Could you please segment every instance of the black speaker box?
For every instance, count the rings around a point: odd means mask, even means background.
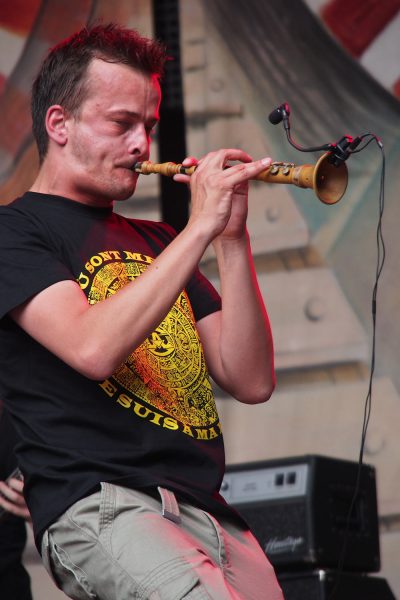
[[[285,600],[396,600],[386,580],[380,577],[344,572],[340,574],[334,571],[320,571],[309,571],[297,573],[285,573],[278,576]]]
[[[380,570],[380,558],[375,468],[362,464],[360,471],[356,462],[315,455],[297,457],[228,466],[221,488],[222,495],[246,520],[276,570],[291,568],[309,568],[314,566],[337,569],[344,545],[343,566],[346,570],[364,572],[375,572]],[[357,478],[359,481],[359,490],[350,513]]]

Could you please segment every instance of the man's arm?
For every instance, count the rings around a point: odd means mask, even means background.
[[[275,383],[272,334],[266,309],[258,286],[247,233],[242,240],[235,242],[225,242],[221,239],[216,243],[218,260],[220,268],[222,310],[200,320],[197,325],[204,349],[207,363],[211,375],[218,385],[238,400],[247,403],[259,403],[268,400],[273,391]]]
[[[208,233],[203,233],[202,228],[195,224],[179,235],[139,277],[105,300],[93,305],[88,304],[86,296],[77,283],[71,280],[62,281],[50,286],[11,312],[12,318],[33,338],[73,368],[88,378],[100,380],[110,376],[162,321],[190,277],[208,243]]]
[[[249,162],[251,158],[240,150],[225,150],[209,154],[203,159],[192,198],[192,210],[188,225],[154,261],[141,276],[127,285],[116,294],[97,304],[88,306],[87,299],[77,283],[70,281],[59,282],[44,290],[11,312],[11,316],[27,333],[73,368],[89,378],[100,380],[111,375],[160,323],[186,284],[207,246],[224,231],[231,218],[233,198],[236,194],[236,188],[266,168],[266,161]],[[227,160],[239,160],[246,161],[228,169],[223,169]]]
[[[212,376],[219,386],[241,401],[247,403],[257,403],[266,401],[271,395],[275,385],[273,346],[272,336],[268,317],[258,285],[246,225],[248,210],[248,180],[244,180],[235,186],[231,201],[231,207],[225,227],[214,240],[221,285],[222,311],[205,318],[198,323],[198,327],[205,351],[207,363]],[[203,177],[192,177],[191,183],[192,195],[201,194],[204,186]],[[232,169],[227,169],[227,177]]]

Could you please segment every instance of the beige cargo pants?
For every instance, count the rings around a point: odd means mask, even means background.
[[[174,493],[158,487],[160,498],[142,492],[104,483],[101,490],[77,502],[44,533],[42,544],[42,556],[44,564],[57,585],[73,600],[131,600],[284,600],[272,567],[252,534],[229,520],[215,518],[206,512],[183,502],[177,502]]]

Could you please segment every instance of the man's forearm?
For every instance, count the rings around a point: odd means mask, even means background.
[[[273,343],[269,320],[257,281],[247,233],[238,241],[218,239],[214,244],[219,267],[221,283],[222,306],[220,336],[219,342],[222,368],[230,392],[241,401],[254,403],[267,400],[272,393],[275,383],[273,353]]]
[[[27,333],[73,368],[90,378],[98,380],[110,376],[160,323],[186,284],[209,242],[203,228],[196,225],[187,226],[139,277],[105,300],[90,306],[78,285],[71,281],[60,282],[39,293],[25,304],[12,312],[12,316]]]

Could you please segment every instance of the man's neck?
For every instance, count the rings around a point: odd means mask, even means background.
[[[91,206],[103,208],[113,208],[113,202],[106,197],[102,203],[100,198],[91,199],[87,194],[80,193],[75,189],[71,187],[71,183],[75,179],[71,176],[67,176],[65,170],[60,167],[58,162],[45,159],[34,182],[29,189],[29,191],[44,194],[61,196],[75,202]]]

